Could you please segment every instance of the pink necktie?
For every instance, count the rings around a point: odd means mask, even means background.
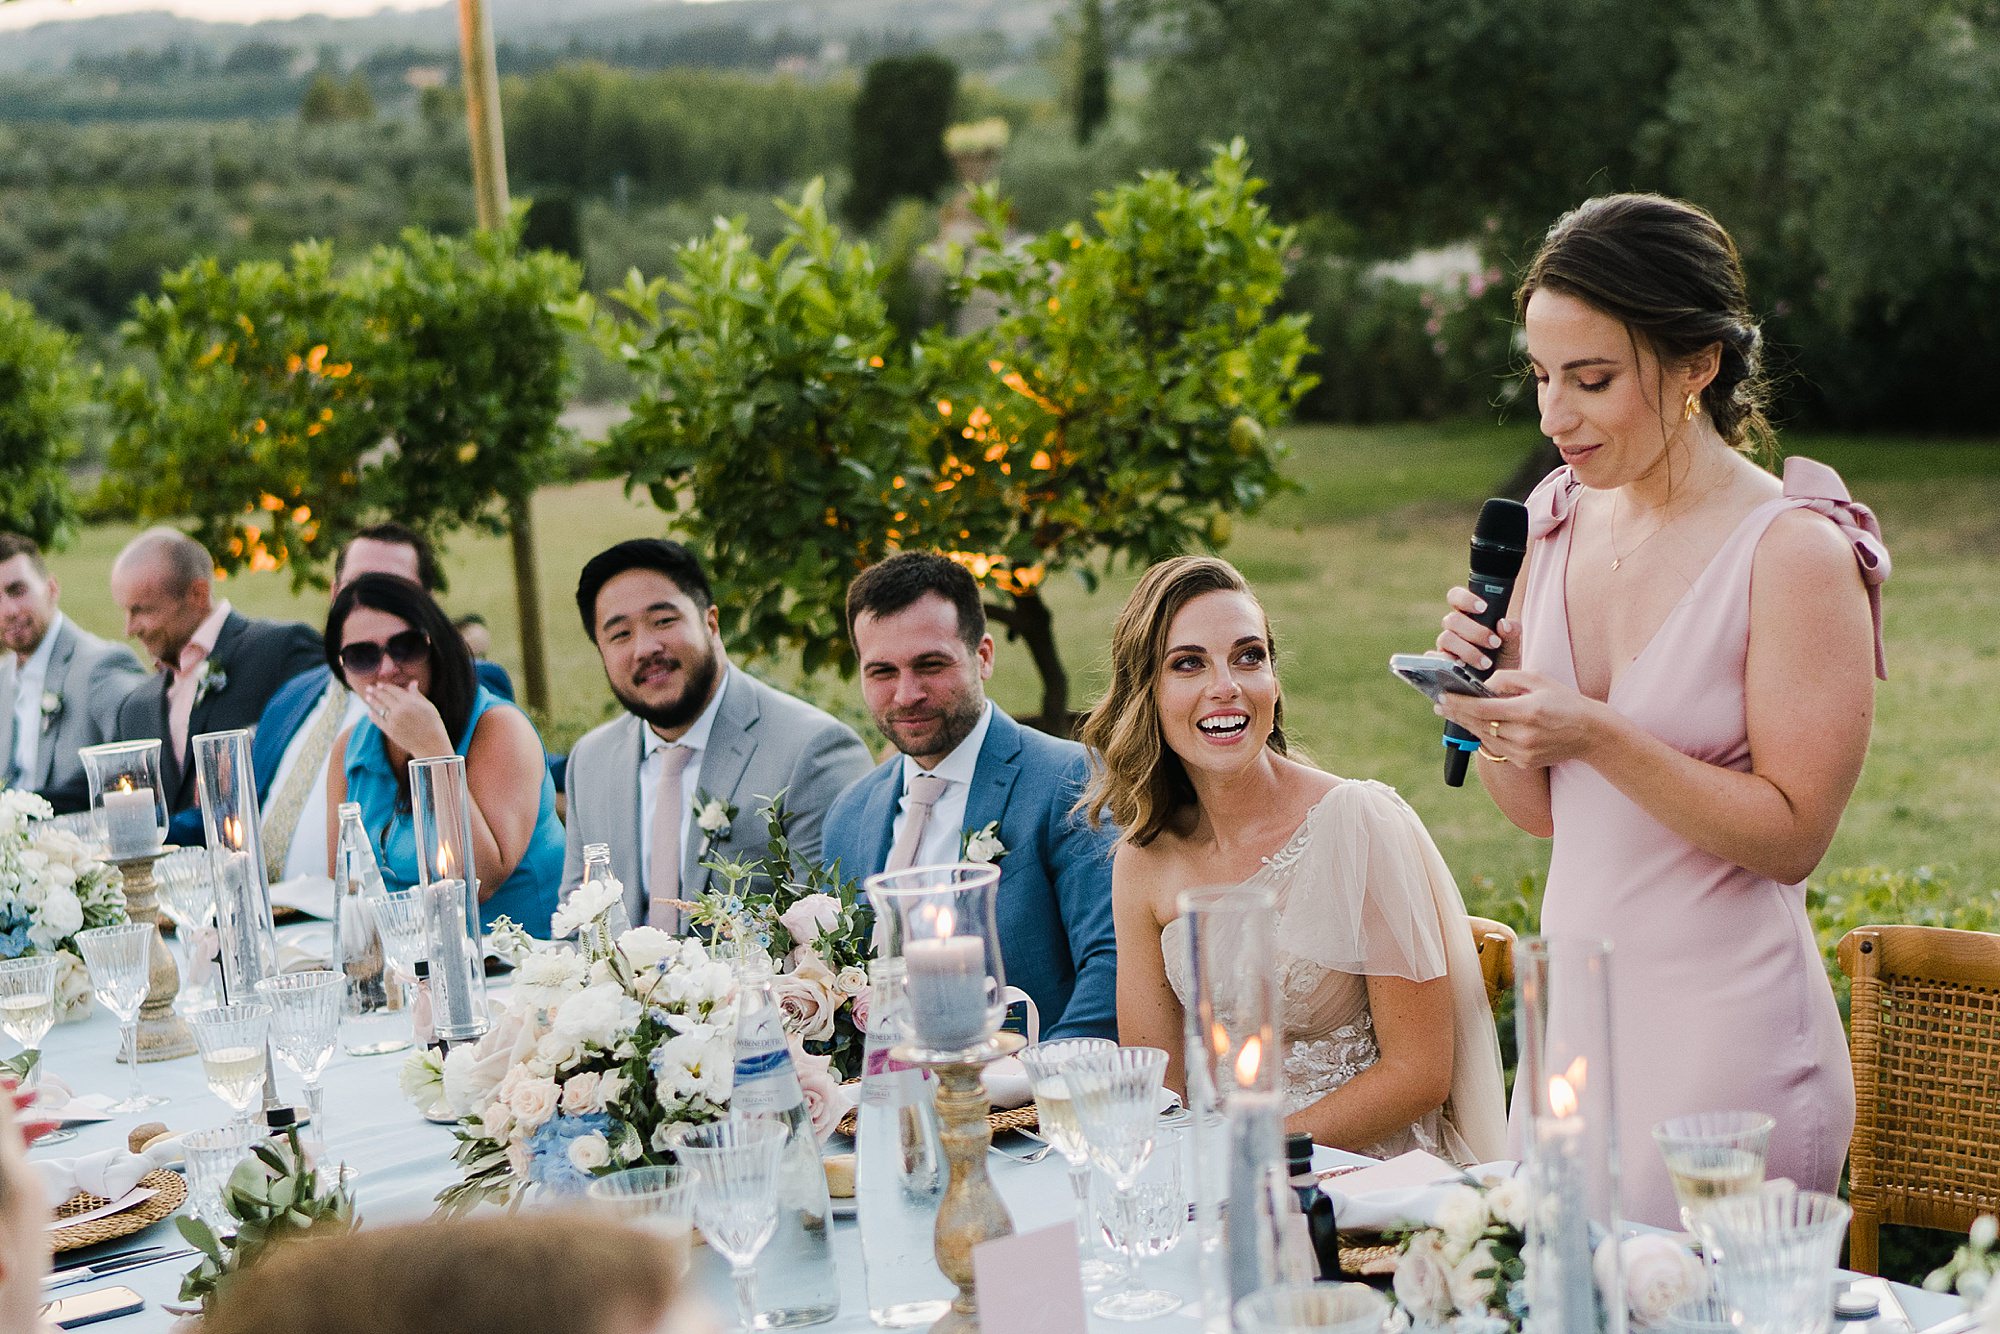
[[[884,869],[893,872],[907,869],[915,864],[933,808],[948,788],[949,781],[932,774],[918,774],[912,778],[908,796],[908,806],[903,831],[896,841]]]
[[[188,731],[199,682],[199,666],[207,655],[207,649],[191,641],[181,649],[178,665],[168,686],[170,740],[177,765],[187,755]]]
[[[674,742],[661,751],[661,771],[653,810],[647,879],[648,898],[646,924],[678,934],[682,914],[671,902],[679,897],[681,882],[681,826],[684,805],[682,775],[694,752],[691,748]]]

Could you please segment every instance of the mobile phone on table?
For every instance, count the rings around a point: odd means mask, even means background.
[[[1391,672],[1431,699],[1435,703],[1441,703],[1443,694],[1452,694],[1493,698],[1493,693],[1483,681],[1457,660],[1443,656],[1399,654],[1391,657],[1389,664]]]
[[[74,1328],[139,1312],[144,1308],[144,1300],[137,1292],[127,1287],[117,1286],[79,1294],[50,1302],[43,1309],[43,1318],[50,1324],[63,1329]]]

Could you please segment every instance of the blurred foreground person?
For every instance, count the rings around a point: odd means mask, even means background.
[[[12,1081],[0,1079],[0,1330],[12,1334],[29,1334],[44,1328],[37,1316],[42,1303],[41,1284],[49,1270],[48,1207],[39,1179],[27,1166],[23,1131]],[[48,1129],[46,1124],[28,1129]]]
[[[375,1228],[282,1246],[223,1288],[200,1327],[202,1334],[543,1334],[704,1334],[713,1327],[677,1300],[677,1254],[665,1238],[587,1213],[553,1211]]]

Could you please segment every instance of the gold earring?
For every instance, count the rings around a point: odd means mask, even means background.
[[[1684,408],[1684,422],[1690,421],[1699,414],[1701,410],[1698,396],[1696,392],[1690,391],[1687,396]]]

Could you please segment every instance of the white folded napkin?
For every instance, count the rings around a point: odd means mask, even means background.
[[[331,928],[315,925],[286,931],[279,940],[278,963],[281,972],[330,968],[333,945]]]
[[[43,1075],[36,1087],[37,1098],[32,1108],[31,1115],[68,1123],[97,1122],[112,1119],[112,1114],[107,1109],[115,1099],[103,1094],[77,1095],[59,1076]]]
[[[1512,1177],[1518,1166],[1513,1161],[1503,1160],[1463,1169],[1427,1153],[1413,1151],[1399,1157],[1323,1180],[1319,1185],[1334,1203],[1335,1218],[1341,1228],[1369,1232],[1404,1226],[1426,1226],[1435,1221],[1437,1209],[1449,1192],[1470,1177],[1476,1181]]]
[[[64,1202],[81,1192],[114,1200],[124,1197],[150,1172],[175,1160],[182,1153],[177,1136],[152,1145],[145,1153],[135,1154],[123,1149],[107,1149],[73,1158],[40,1159],[30,1163],[40,1177],[48,1200],[53,1204]]]
[[[330,920],[333,914],[335,883],[326,876],[302,875],[283,880],[269,887],[270,899],[273,909],[286,908],[314,918]]]
[[[986,1089],[991,1105],[997,1109],[1011,1109],[1026,1105],[1033,1100],[1033,1087],[1024,1065],[1016,1056],[1008,1056],[992,1062],[983,1072]]]

